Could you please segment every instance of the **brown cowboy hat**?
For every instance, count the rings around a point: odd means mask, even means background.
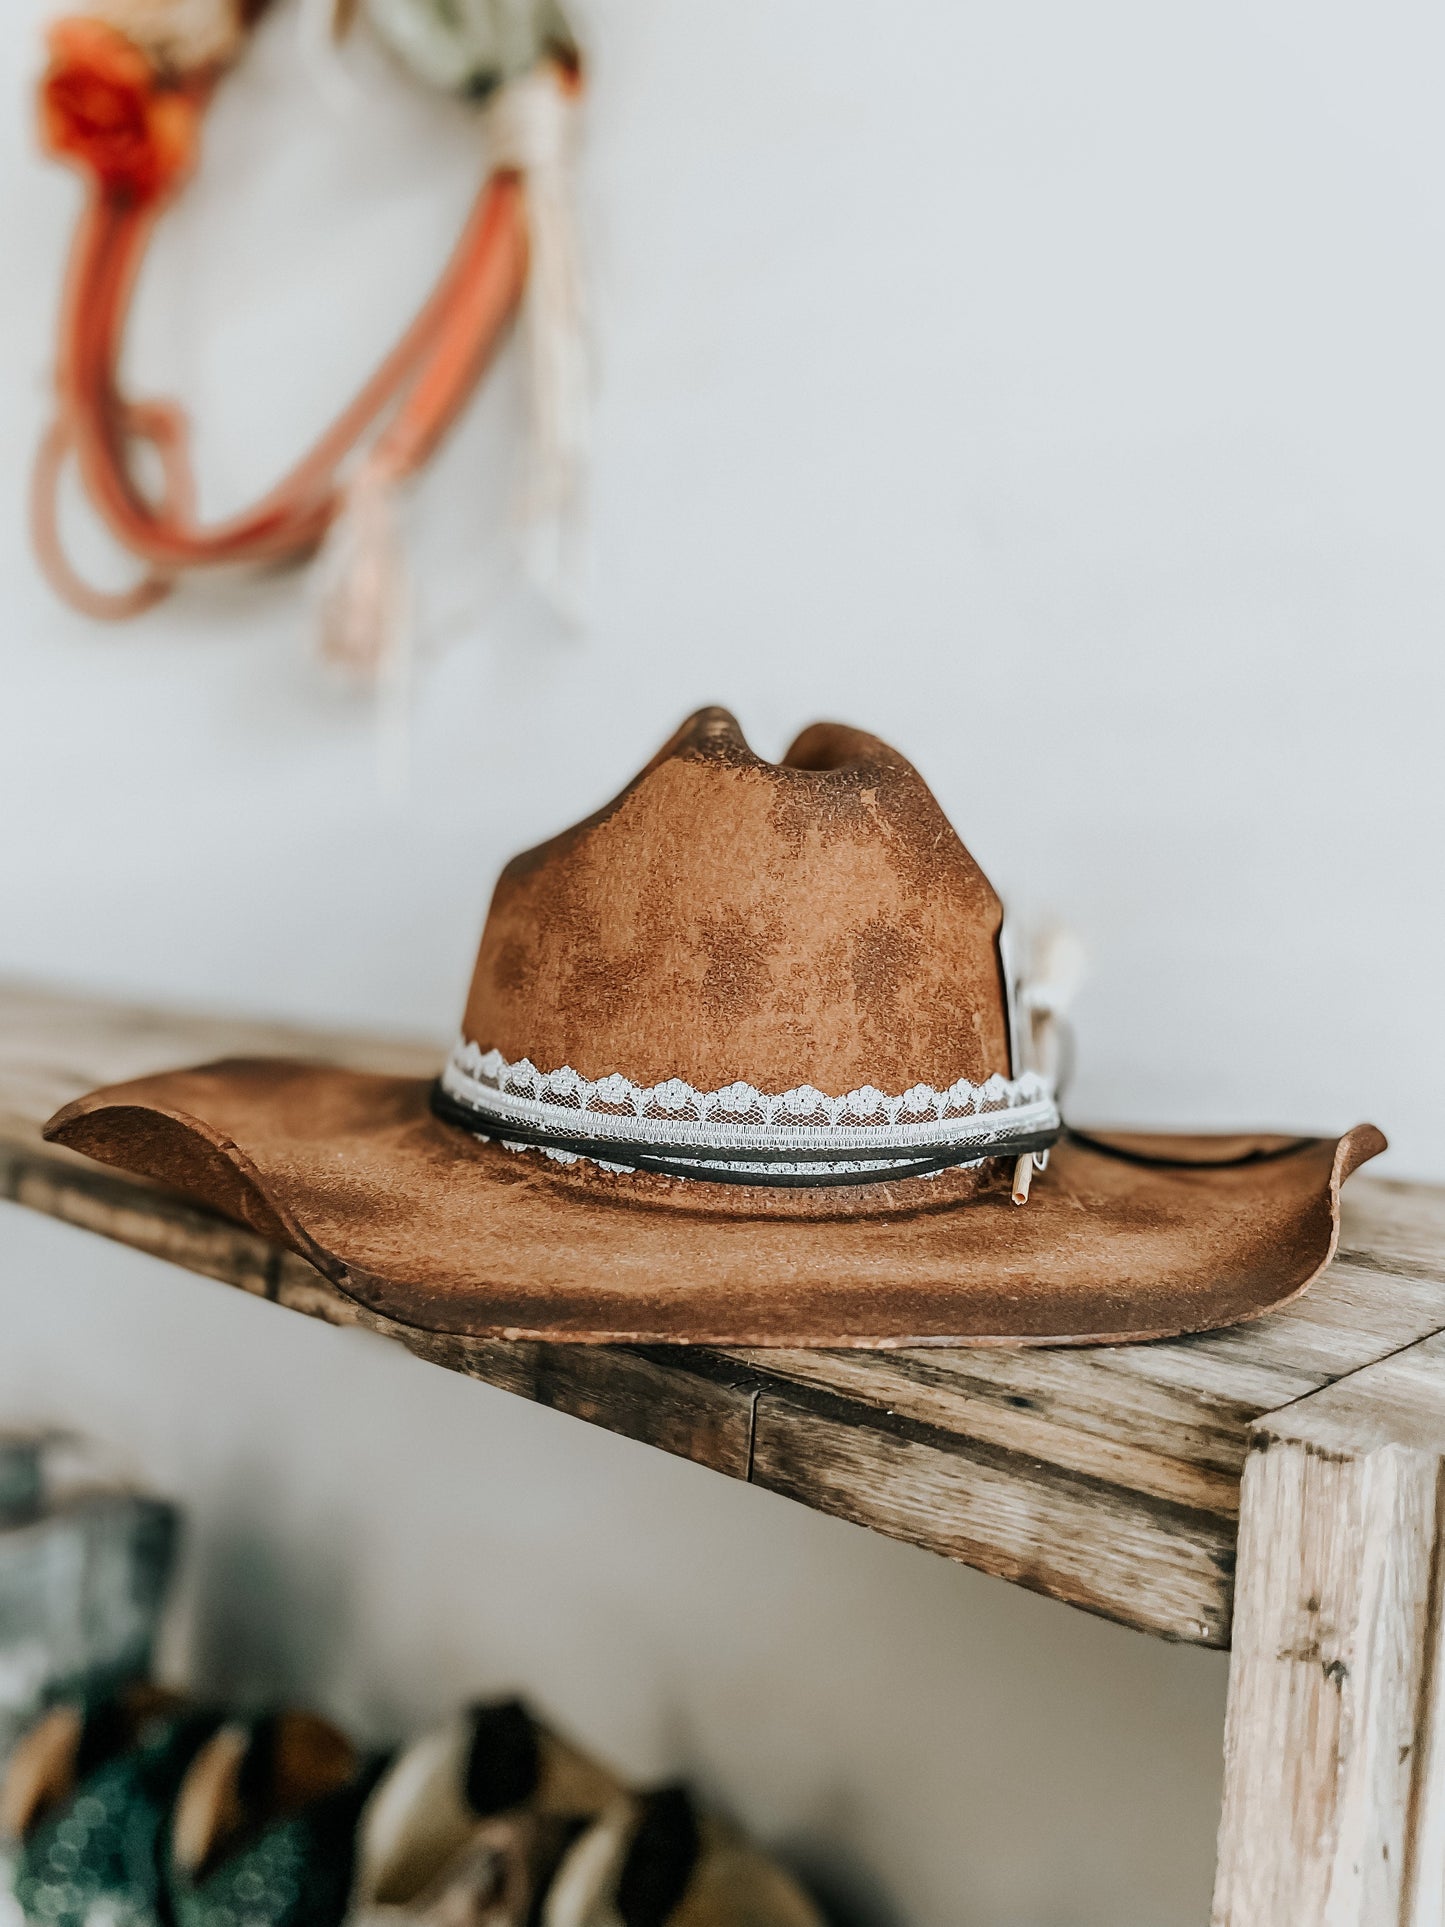
[[[436,1083],[281,1060],[231,1060],[114,1086],[64,1107],[45,1128],[50,1139],[177,1188],[299,1252],[361,1304],[416,1327],[483,1337],[837,1347],[1123,1340],[1220,1326],[1266,1313],[1304,1290],[1334,1253],[1340,1183],[1386,1141],[1368,1124],[1339,1138],[1084,1135],[1061,1124],[1053,1079],[1047,994],[1026,997],[1021,1027],[1001,953],[1001,904],[912,766],[874,737],[833,724],[810,727],[779,765],[757,758],[726,711],[696,714],[610,805],[504,869],[488,917],[457,1047]]]

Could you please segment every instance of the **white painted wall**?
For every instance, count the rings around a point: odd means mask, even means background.
[[[1098,1118],[1338,1128],[1369,1115],[1391,1132],[1396,1173],[1445,1176],[1439,979],[1445,283],[1439,12],[1400,0],[1361,10],[1285,0],[1163,8],[1138,0],[890,7],[862,0],[592,1],[581,18],[594,68],[582,178],[599,358],[593,600],[585,634],[568,637],[518,580],[504,524],[522,405],[512,352],[413,501],[427,649],[406,794],[378,787],[369,716],[310,667],[298,581],[203,585],[127,631],[98,631],[54,605],[26,557],[22,507],[75,183],[31,156],[27,102],[42,6],[13,0],[2,45],[0,328],[0,967],[192,1003],[446,1032],[456,1016],[493,873],[506,855],[593,807],[700,701],[728,702],[767,754],[820,714],[871,726],[915,759],[1015,909],[1067,916],[1092,950],[1074,1108]],[[222,1682],[275,1678],[377,1728],[427,1715],[464,1690],[518,1679],[639,1772],[685,1767],[886,1920],[936,1927],[1172,1927],[1206,1910],[1223,1662],[1157,1647],[803,1511],[7,1210],[0,1220],[3,1409],[83,1421],[196,1511],[180,1650]],[[282,465],[375,357],[447,246],[478,167],[472,121],[371,72],[359,112],[330,110],[295,61],[293,13],[283,4],[212,114],[204,173],[163,231],[136,320],[136,386],[182,394],[196,412],[206,506],[235,506]]]

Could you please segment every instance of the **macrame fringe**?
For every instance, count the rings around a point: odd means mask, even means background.
[[[524,309],[528,365],[530,440],[518,506],[525,561],[533,580],[564,615],[575,621],[580,615],[580,506],[589,435],[589,380],[584,302],[572,189],[572,152],[575,118],[574,95],[557,63],[545,59],[530,73],[501,87],[487,109],[487,134],[493,167],[518,172],[523,178],[527,216],[529,260]]]
[[[519,511],[527,572],[560,611],[574,621],[579,613],[579,535],[576,522],[587,443],[588,381],[583,308],[570,180],[570,154],[573,108],[561,70],[549,59],[525,76],[502,87],[487,108],[487,133],[492,169],[521,176],[526,211],[528,254],[524,310],[527,352],[530,433]],[[410,598],[396,499],[397,480],[374,461],[365,461],[349,485],[317,559],[321,657],[357,682],[381,687],[385,707],[396,708],[386,691],[404,681]]]
[[[318,641],[321,659],[359,683],[374,687],[399,655],[408,625],[410,587],[394,482],[373,463],[364,462],[343,491],[342,503],[321,547],[315,566],[319,614]]]
[[[317,640],[320,659],[375,699],[377,776],[383,793],[398,799],[409,789],[411,761],[412,595],[395,480],[374,461],[365,461],[349,483],[314,565],[318,610]]]

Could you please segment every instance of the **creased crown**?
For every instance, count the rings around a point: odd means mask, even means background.
[[[697,712],[609,806],[505,866],[492,899],[462,1026],[464,1040],[547,1072],[567,1065],[588,1079],[618,1074],[644,1085],[680,1077],[704,1092],[742,1081],[775,1093],[806,1085],[835,1096],[869,1085],[888,1093],[1010,1074],[1006,993],[998,949],[1002,906],[915,769],[874,736],[826,722],[805,730],[779,765],[755,756],[730,713],[714,707]]]

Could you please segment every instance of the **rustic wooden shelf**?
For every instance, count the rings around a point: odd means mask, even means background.
[[[173,1196],[42,1143],[38,1126],[61,1102],[102,1083],[230,1053],[286,1052],[376,1069],[431,1072],[437,1048],[126,1007],[100,1000],[11,985],[0,990],[0,1195],[314,1317],[376,1328],[425,1359],[1165,1638],[1216,1646],[1228,1644],[1242,1471],[1255,1421],[1445,1328],[1445,1190],[1357,1176],[1347,1187],[1341,1254],[1299,1305],[1251,1326],[1184,1340],[1082,1350],[866,1353],[569,1346],[440,1338],[363,1312],[300,1259]]]
[[[437,1048],[126,1008],[100,1000],[0,985],[0,1195],[311,1316],[378,1330],[426,1359],[1161,1637],[1232,1649],[1214,1926],[1445,1927],[1445,1188],[1357,1177],[1348,1184],[1337,1260],[1297,1306],[1250,1326],[1180,1340],[1095,1349],[877,1354],[512,1344],[440,1338],[362,1312],[302,1260],[167,1193],[43,1144],[38,1127],[58,1105],[99,1084],[232,1053],[286,1052],[376,1069],[430,1073]]]

